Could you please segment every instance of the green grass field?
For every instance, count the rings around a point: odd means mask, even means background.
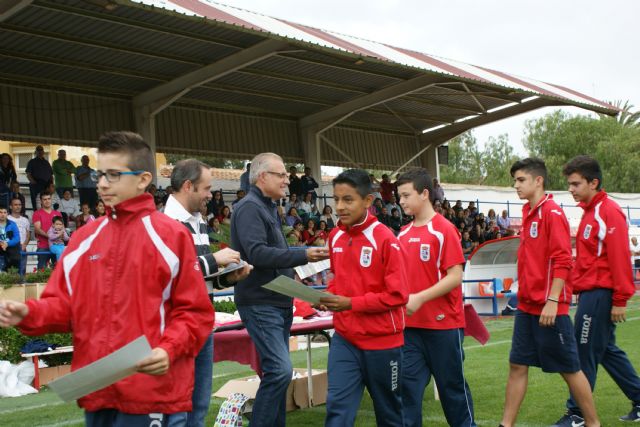
[[[505,386],[508,370],[508,358],[512,327],[512,318],[488,320],[487,326],[491,333],[491,339],[485,346],[481,346],[474,340],[469,338],[465,341],[466,359],[466,374],[473,396],[478,425],[497,426],[501,418]],[[0,398],[0,426],[11,427],[62,426],[83,426],[83,412],[74,404],[63,404],[51,391],[45,390],[38,394],[17,398]],[[549,426],[563,414],[567,388],[559,375],[544,374],[535,368],[530,371],[528,392],[520,412],[518,424],[524,426]],[[595,394],[597,408],[603,425],[623,424],[617,418],[630,410],[630,403],[602,369]],[[640,335],[640,297],[636,297],[630,302],[627,322],[617,328],[617,342],[625,350],[636,367],[640,366],[640,347],[637,342]],[[251,375],[252,371],[248,367],[229,362],[214,364],[214,390],[233,378]],[[289,413],[287,418],[288,426],[323,426],[325,406],[313,408]],[[435,401],[431,383],[425,397],[423,415],[425,424],[431,426],[447,426],[439,402]],[[371,400],[365,391],[356,422],[356,426],[375,426],[375,417]],[[314,349],[313,359],[315,368],[326,368],[327,348]],[[212,425],[222,400],[213,397],[206,425]],[[295,367],[306,367],[305,351],[298,351],[290,355]]]

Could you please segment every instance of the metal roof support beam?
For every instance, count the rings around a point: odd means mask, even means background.
[[[431,132],[423,133],[420,137],[421,142],[435,143],[436,147],[470,129],[516,115],[528,112],[542,107],[564,105],[560,102],[555,102],[551,100],[541,98],[537,98],[532,100],[481,115],[477,117],[440,128]]]
[[[177,99],[195,87],[199,86],[269,57],[277,54],[281,50],[287,47],[287,42],[279,40],[267,40],[228,56],[220,60],[167,82],[134,97],[133,102],[134,109],[160,102],[150,114],[156,114]]]
[[[303,158],[305,166],[311,168],[312,177],[315,177],[321,187],[321,147],[319,134],[317,128],[299,128],[299,132],[303,150]],[[322,191],[322,188],[318,189]]]
[[[336,151],[346,159],[351,162],[354,167],[357,168],[361,168],[361,165],[357,162],[350,156],[341,149],[334,143],[326,137],[324,135],[320,135],[320,139],[324,141],[325,142]]]
[[[0,22],[3,22],[10,18],[31,4],[33,0],[2,0],[0,3]]]
[[[155,155],[157,151],[156,137],[155,116],[150,114],[149,107],[144,107],[140,108],[134,109],[134,118],[137,132],[141,135],[144,141],[149,145],[154,156],[154,166],[155,166]],[[157,177],[155,173],[153,175],[153,183],[157,185]],[[157,167],[153,167],[156,172]]]
[[[408,165],[413,161],[420,156],[431,147],[432,144],[427,144],[426,146],[400,166],[393,172],[389,175],[391,176],[395,176],[397,174]]]
[[[333,126],[357,112],[371,107],[435,85],[443,81],[428,75],[424,75],[419,77],[386,87],[382,89],[354,99],[319,112],[307,116],[300,119],[299,123],[302,128],[324,124],[321,129],[320,133]]]

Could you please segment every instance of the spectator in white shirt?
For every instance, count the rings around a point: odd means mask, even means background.
[[[63,218],[65,227],[68,227],[68,221],[70,220],[74,221],[76,216],[80,214],[79,206],[78,201],[73,198],[70,190],[66,189],[63,193],[63,197],[59,202],[59,206],[58,211],[62,213]]]
[[[31,231],[30,233],[31,224],[29,219],[21,214],[23,207],[21,199],[17,198],[12,199],[10,204],[11,212],[9,219],[16,223],[20,236],[20,249],[23,253],[27,251],[27,246],[31,238]],[[20,276],[23,277],[26,272],[26,265],[27,257],[22,255],[19,271]]]
[[[497,218],[497,224],[500,229],[500,233],[503,235],[507,235],[509,234],[510,224],[510,217],[509,219],[507,210],[503,210],[501,216]]]

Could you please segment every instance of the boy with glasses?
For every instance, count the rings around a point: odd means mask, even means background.
[[[197,260],[191,235],[185,227],[174,227],[176,221],[156,211],[152,196],[144,193],[152,178],[154,160],[152,151],[139,135],[129,132],[109,132],[100,138],[98,146],[99,190],[107,208],[107,215],[77,230],[71,239],[41,298],[23,303],[0,301],[0,327],[16,325],[26,335],[39,335],[52,332],[74,332],[73,370],[83,367],[119,349],[142,335],[146,336],[152,348],[152,354],[137,365],[138,373],[79,399],[77,404],[84,409],[87,426],[166,426],[168,414],[192,410],[191,393],[193,386],[194,358],[212,329],[214,314]]]

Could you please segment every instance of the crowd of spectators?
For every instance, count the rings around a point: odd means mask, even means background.
[[[289,194],[287,198],[280,201],[278,207],[279,218],[285,234],[291,245],[309,246],[323,245],[330,230],[336,226],[337,218],[331,205],[327,204],[320,210],[317,204],[318,198],[316,190],[319,186],[312,174],[310,168],[305,168],[303,175],[299,176],[297,168],[293,165],[289,170]],[[470,254],[477,246],[487,241],[497,239],[514,234],[507,211],[502,211],[499,217],[492,208],[486,213],[479,212],[474,202],[469,202],[466,208],[459,199],[453,206],[445,197],[444,192],[437,179],[434,179],[433,203],[436,211],[454,224],[460,233],[463,250],[466,255]],[[388,175],[384,174],[379,181],[374,175],[370,175],[373,185],[374,201],[368,212],[397,234],[403,226],[411,222],[413,218],[405,214],[398,201],[399,197],[396,186],[391,181]],[[233,206],[244,197],[246,191],[239,189],[232,203],[226,203],[222,191],[215,191],[203,214],[208,220],[212,241],[217,241],[220,235],[220,224],[229,225]]]
[[[31,235],[26,233],[33,228],[38,252],[49,252],[53,245],[63,244],[65,235],[105,214],[105,204],[97,197],[97,172],[90,167],[88,156],[83,156],[78,166],[67,160],[65,150],[59,150],[57,159],[50,164],[44,155],[43,146],[37,146],[33,158],[27,163],[26,171],[34,213],[31,219],[27,216],[25,197],[21,192],[11,154],[0,154],[0,207],[7,208],[8,221],[17,222],[20,230],[19,245],[8,237],[0,219],[0,269],[5,269],[16,264],[14,254],[17,247],[25,253]],[[311,168],[305,167],[302,176],[294,165],[289,168],[289,196],[278,204],[279,219],[290,245],[309,246],[320,246],[325,244],[329,231],[337,225],[337,218],[331,206],[327,204],[320,210],[318,206],[318,183],[312,174]],[[433,202],[435,210],[457,226],[461,236],[461,244],[465,254],[469,254],[479,244],[511,234],[510,223],[506,210],[498,217],[492,208],[485,215],[477,210],[474,202],[470,202],[465,209],[459,200],[453,206],[445,199],[443,189],[434,178]],[[412,218],[404,213],[399,203],[397,188],[388,175],[384,174],[379,181],[374,175],[370,175],[373,185],[374,201],[368,212],[397,234],[403,226],[411,222]],[[208,204],[203,206],[202,213],[208,224],[212,242],[226,242],[233,207],[246,196],[246,188],[239,188],[232,202],[226,203],[222,191],[214,191]],[[147,190],[154,198],[157,209],[162,211],[168,198],[174,192],[170,186],[160,190],[152,183]],[[46,255],[38,256],[38,267],[54,264],[56,256]],[[59,216],[63,225],[63,232],[54,228]],[[74,177],[79,199],[74,198]],[[20,271],[24,275],[24,265],[20,265]]]
[[[46,159],[43,146],[37,146],[34,152],[34,157],[28,162],[25,170],[28,181],[32,211],[27,214],[27,205],[25,197],[21,190],[12,156],[7,153],[0,154],[0,270],[5,271],[12,267],[16,267],[22,277],[26,271],[26,257],[21,254],[28,251],[27,247],[32,237],[36,237],[38,257],[38,268],[53,266],[60,255],[71,231],[88,223],[105,214],[105,205],[98,199],[96,171],[89,166],[89,157],[85,155],[78,166],[67,160],[65,150],[58,150],[57,159],[51,163]],[[74,180],[79,198],[74,198]]]

